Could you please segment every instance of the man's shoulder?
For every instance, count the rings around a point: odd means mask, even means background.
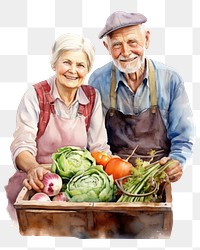
[[[153,64],[155,69],[159,71],[159,70],[161,71],[165,70],[163,71],[168,71],[172,73],[177,74],[176,70],[171,66],[166,64],[166,63],[161,62],[154,60],[151,59],[151,60]]]
[[[162,89],[162,92],[165,88],[167,92],[170,89],[179,88],[181,87],[179,86],[184,84],[184,80],[183,79],[177,71],[172,67],[164,63],[153,60],[151,60],[154,66],[156,78],[159,81],[155,81],[157,82],[158,89]]]

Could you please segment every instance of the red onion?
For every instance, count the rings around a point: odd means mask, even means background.
[[[39,192],[39,193],[34,194],[31,198],[30,200],[43,201],[51,201],[48,195],[44,193]]]
[[[67,201],[68,200],[64,192],[61,192],[59,193],[55,196],[53,197],[52,201]]]
[[[60,191],[62,187],[62,180],[60,176],[58,174],[54,173],[46,173],[43,177],[42,184],[43,182],[44,187],[41,191],[49,196],[53,196],[57,195]]]

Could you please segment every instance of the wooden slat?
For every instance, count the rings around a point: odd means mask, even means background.
[[[120,201],[119,203],[113,202],[95,202],[97,203],[91,202],[69,202],[47,201],[36,201],[28,200],[32,192],[27,190],[25,187],[21,190],[14,205],[16,209],[33,209],[56,210],[86,210],[117,211],[125,211],[134,210],[132,209],[139,211],[139,210],[144,211],[165,211],[170,210],[172,209],[172,205],[171,200],[172,200],[171,189],[171,185],[168,185],[165,187],[166,191],[166,198],[167,202],[125,202],[121,203]]]
[[[133,202],[129,203],[103,202],[62,202],[52,201],[42,202],[29,200],[33,193],[33,191],[29,191],[24,187],[19,194],[14,205],[16,209],[19,223],[19,229],[21,234],[26,236],[33,235],[66,236],[82,238],[142,238],[147,237],[152,238],[168,238],[171,233],[173,223],[172,208],[172,202],[171,185],[167,185],[165,188],[165,193],[166,201],[157,203],[153,202]]]

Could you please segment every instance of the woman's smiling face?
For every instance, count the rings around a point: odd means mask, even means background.
[[[81,50],[74,50],[69,51],[64,51],[59,58],[54,68],[53,69],[55,70],[57,77],[57,85],[60,85],[63,89],[63,87],[70,88],[72,89],[77,88],[83,84],[86,76],[88,72],[88,59],[86,53]]]

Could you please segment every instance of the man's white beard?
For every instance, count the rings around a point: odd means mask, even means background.
[[[138,71],[144,62],[145,58],[145,48],[144,51],[143,56],[138,57],[138,61],[136,65],[134,66],[136,67],[131,66],[132,62],[127,62],[125,67],[122,67],[119,62],[120,58],[123,60],[128,59],[121,56],[116,60],[113,60],[114,65],[122,72],[126,73],[127,74],[134,73]],[[134,57],[135,56],[133,53],[131,57]]]

